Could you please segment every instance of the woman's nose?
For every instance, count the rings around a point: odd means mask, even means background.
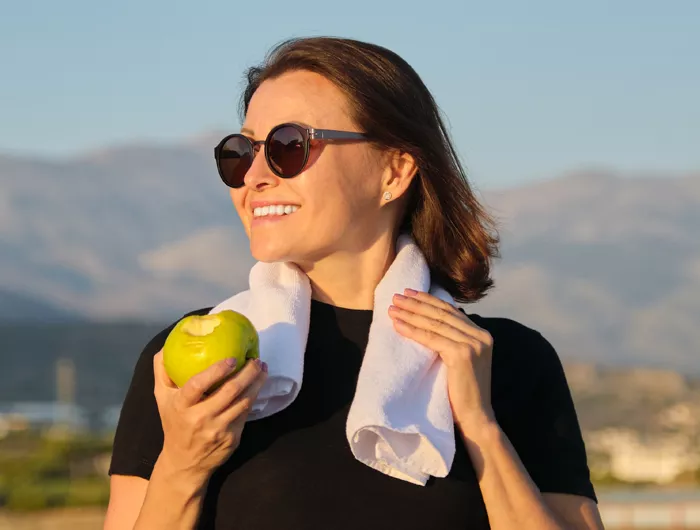
[[[254,157],[253,162],[244,179],[245,186],[251,189],[258,190],[277,185],[279,178],[270,170],[265,157],[264,146],[261,146]]]

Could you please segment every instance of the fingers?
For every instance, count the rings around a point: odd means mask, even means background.
[[[254,380],[239,397],[229,404],[228,408],[221,414],[221,418],[225,423],[229,424],[239,420],[245,421],[248,416],[259,393],[267,379],[268,375],[266,372],[260,372]]]
[[[436,331],[444,331],[447,325],[455,328],[465,335],[487,343],[491,341],[489,333],[472,322],[467,316],[454,306],[427,293],[406,290],[408,296],[395,295],[394,304],[401,309],[434,321],[429,323],[423,320],[427,328]]]
[[[453,305],[428,293],[420,291],[416,291],[409,289],[404,289],[404,295],[410,300],[415,300],[423,303],[438,309],[441,309],[447,312],[458,315],[460,314],[459,310]]]
[[[234,401],[248,391],[249,387],[255,383],[260,374],[264,373],[262,369],[262,363],[258,360],[247,361],[243,369],[223,384],[204,401],[201,405],[213,414],[218,414],[230,407]]]
[[[163,355],[162,350],[155,355],[153,360],[154,378],[154,393],[158,400],[164,391],[177,389],[177,387],[167,374],[163,362]]]
[[[446,321],[428,317],[416,312],[410,311],[397,306],[390,306],[389,311],[390,315],[395,322],[400,321],[411,325],[414,327],[433,332],[441,335],[455,342],[464,342],[468,336],[459,329]]]
[[[441,334],[434,331],[415,326],[407,322],[400,320],[394,320],[395,327],[400,334],[407,337],[424,346],[428,349],[438,354],[447,367],[451,367],[459,365],[465,359],[469,359],[479,355],[486,350],[486,345],[472,337],[464,335],[462,341],[455,341]]]
[[[400,334],[415,341],[429,349],[439,354],[453,350],[464,345],[466,342],[454,340],[434,331],[420,327],[400,319],[394,319],[394,326]]]
[[[187,407],[192,406],[200,402],[200,401],[208,389],[217,382],[231,373],[235,367],[235,359],[229,358],[217,362],[201,372],[191,377],[180,390],[178,394],[182,406]]]
[[[429,330],[435,327],[444,327],[447,325],[460,331],[464,332],[468,326],[461,318],[461,316],[455,307],[426,293],[420,293],[410,296],[406,296],[398,294],[394,295],[394,306],[401,310],[404,315],[409,313],[418,316],[422,317],[421,321],[430,326]],[[430,324],[428,320],[432,321]]]

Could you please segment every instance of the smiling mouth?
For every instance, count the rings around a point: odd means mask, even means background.
[[[253,210],[253,217],[254,219],[266,217],[278,217],[283,216],[290,215],[296,212],[299,208],[299,206],[293,205],[272,205],[268,206],[258,207]]]

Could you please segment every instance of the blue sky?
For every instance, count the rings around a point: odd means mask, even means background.
[[[366,40],[389,47],[407,59],[422,76],[448,118],[457,147],[473,177],[493,187],[506,186],[537,178],[546,178],[581,167],[607,167],[623,171],[682,172],[700,169],[700,1],[591,0],[587,2],[536,1],[503,1],[485,2],[434,0],[392,2],[366,1],[279,2],[122,0],[118,2],[25,0],[3,3],[0,16],[0,151],[64,157],[117,143],[140,141],[177,141],[215,129],[237,129],[236,105],[245,68],[259,61],[272,45],[288,37],[326,34]]]

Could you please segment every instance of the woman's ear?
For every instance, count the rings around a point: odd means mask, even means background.
[[[382,189],[382,196],[385,202],[390,193],[390,200],[394,200],[399,198],[405,194],[409,188],[411,183],[418,171],[418,167],[415,158],[410,154],[406,152],[394,151],[389,154],[387,170]]]

